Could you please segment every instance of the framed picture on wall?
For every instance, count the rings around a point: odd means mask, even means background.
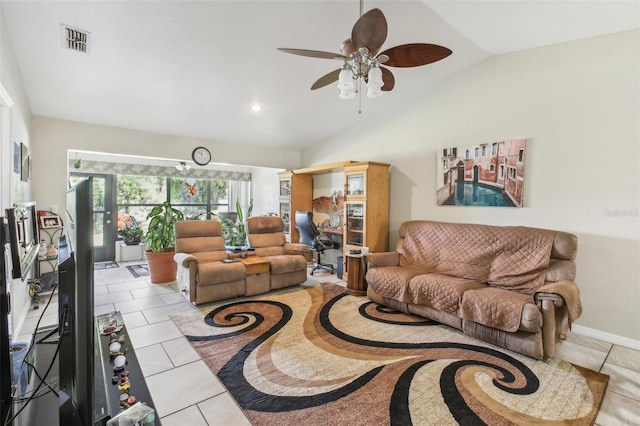
[[[444,205],[511,207],[523,207],[523,199],[526,139],[519,139],[446,148],[439,153],[437,168],[437,205]]]
[[[25,144],[21,143],[21,180],[25,182],[29,181],[29,157],[28,148]]]
[[[20,174],[21,172],[21,146],[17,142],[13,142],[13,168],[15,173]]]

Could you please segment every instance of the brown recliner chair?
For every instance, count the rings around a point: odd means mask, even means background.
[[[270,265],[270,290],[296,285],[305,282],[307,278],[307,261],[304,255],[308,250],[308,245],[287,243],[284,231],[284,224],[281,218],[276,216],[257,216],[246,219],[248,239],[250,247],[254,249],[256,255],[268,261]]]
[[[228,257],[222,235],[222,230],[220,222],[212,220],[191,220],[178,222],[175,226],[176,240],[176,252],[174,259],[178,265],[178,282],[182,291],[186,292],[190,303],[198,304],[245,295],[245,266],[241,262],[223,263]]]

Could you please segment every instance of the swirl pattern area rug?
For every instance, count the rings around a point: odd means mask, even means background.
[[[418,317],[388,309],[361,297],[345,295],[342,287],[331,284],[292,288],[260,297],[241,299],[207,307],[207,311],[173,315],[172,319],[255,425],[422,425],[593,424],[608,382],[608,376],[555,359],[542,362],[504,350],[464,335],[455,329]]]

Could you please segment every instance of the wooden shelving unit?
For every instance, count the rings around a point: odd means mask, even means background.
[[[280,215],[285,223],[285,232],[288,241],[294,243],[299,242],[299,233],[295,225],[294,215],[296,211],[311,211],[312,207],[312,175],[308,174],[299,174],[294,171],[279,172],[280,189],[279,204]]]
[[[285,227],[289,226],[289,242],[299,242],[299,234],[293,219],[297,210],[312,211],[313,183],[313,176],[321,174],[343,172],[345,176],[344,191],[343,239],[342,248],[346,255],[350,250],[366,246],[373,252],[387,251],[388,247],[389,203],[389,176],[390,164],[371,162],[346,161],[283,172],[279,173],[280,185],[280,215],[285,221]]]

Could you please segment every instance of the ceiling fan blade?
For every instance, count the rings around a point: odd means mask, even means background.
[[[438,45],[422,43],[415,43],[397,46],[386,50],[380,55],[386,55],[390,58],[384,65],[396,67],[412,67],[424,65],[436,62],[449,56],[453,52],[449,49]]]
[[[351,38],[344,40],[341,46],[341,50],[342,54],[348,57],[353,53],[357,51],[357,49],[352,39]]]
[[[331,72],[325,75],[319,79],[311,86],[311,90],[315,90],[326,86],[334,82],[338,81],[340,72],[341,72],[341,68]]]
[[[372,9],[360,17],[353,27],[351,37],[356,48],[367,47],[373,56],[380,48],[386,39],[387,35],[387,22],[382,12],[378,9]]]
[[[347,58],[343,55],[336,53],[320,51],[300,49],[282,48],[277,48],[277,50],[286,53],[303,56],[316,58],[327,59],[331,59],[346,60]]]
[[[395,83],[395,79],[391,71],[386,68],[382,67],[380,67],[380,68],[382,72],[382,79],[384,83],[381,89],[383,91],[391,91],[394,87]]]

